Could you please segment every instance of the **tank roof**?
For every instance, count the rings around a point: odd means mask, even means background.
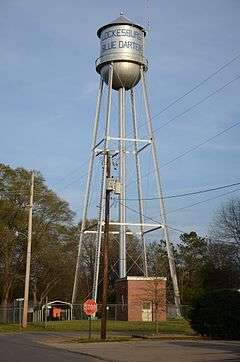
[[[110,27],[112,25],[128,25],[136,27],[143,31],[145,37],[146,33],[145,29],[141,26],[135,23],[126,17],[121,14],[120,15],[117,19],[116,19],[109,23],[99,28],[97,32],[97,36],[100,38],[102,31],[108,27]]]

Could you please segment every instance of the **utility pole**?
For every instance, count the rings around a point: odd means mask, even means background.
[[[34,183],[34,171],[32,171],[31,182],[30,198],[29,211],[28,232],[27,250],[26,263],[25,285],[24,294],[24,301],[23,312],[22,327],[25,328],[27,327],[28,307],[29,291],[30,270],[31,258],[31,252],[32,232],[32,215],[33,203]]]
[[[108,181],[110,178],[110,168],[111,170],[109,150],[107,150],[104,155],[105,159],[106,175],[106,184],[105,207],[105,226],[104,230],[103,251],[103,279],[102,302],[102,306],[101,329],[101,339],[106,339],[107,314],[107,302],[108,280],[108,260],[109,238],[109,231],[110,209],[110,198],[112,189],[109,185]]]

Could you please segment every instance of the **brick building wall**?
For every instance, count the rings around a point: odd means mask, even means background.
[[[118,304],[122,304],[123,308],[118,308],[117,319],[122,320],[136,321],[149,320],[166,320],[166,278],[160,277],[134,277],[131,276],[117,280],[115,285],[117,301]]]

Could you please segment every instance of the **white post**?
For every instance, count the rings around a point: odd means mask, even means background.
[[[30,202],[29,208],[29,212],[28,233],[27,253],[26,260],[26,271],[25,280],[24,299],[23,316],[22,323],[22,327],[25,328],[27,327],[28,308],[29,296],[29,288],[30,272],[31,256],[31,252],[32,232],[32,215],[33,203],[34,183],[34,171],[32,172],[31,181]]]
[[[126,209],[125,205],[126,191],[126,157],[125,140],[126,136],[125,115],[125,91],[124,87],[119,89],[119,139],[120,137],[119,146],[119,158],[120,160],[119,175],[121,186],[121,192],[119,196],[121,200],[119,204],[119,220],[120,224],[119,251],[119,277],[122,278],[126,276],[126,225],[125,227],[126,219]]]
[[[135,94],[134,89],[131,89],[131,104],[132,108],[133,126],[134,137],[136,140],[134,143],[136,169],[137,183],[137,187],[139,203],[139,214],[140,224],[142,224],[140,228],[141,232],[141,242],[143,249],[143,265],[144,277],[148,277],[147,255],[145,239],[144,234],[144,229],[143,225],[145,220],[144,219],[144,211],[143,198],[142,181],[141,164],[138,151],[138,133],[137,122],[136,109]]]
[[[106,161],[104,164],[102,175],[102,180],[100,198],[99,223],[96,238],[96,250],[95,255],[94,276],[92,293],[92,297],[95,301],[97,300],[98,286],[99,271],[100,259],[101,241],[102,237],[102,230],[104,214],[105,203],[106,183]],[[112,62],[109,66],[109,72],[108,93],[108,97],[107,110],[106,114],[104,144],[103,153],[105,159],[105,153],[108,148],[108,142],[110,123],[111,114],[112,94],[113,69]]]

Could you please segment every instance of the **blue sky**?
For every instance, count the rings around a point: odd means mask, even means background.
[[[103,1],[55,0],[38,2],[31,0],[1,0],[0,5],[0,83],[1,87],[0,110],[0,147],[1,161],[14,167],[21,166],[40,170],[49,186],[70,203],[71,207],[77,212],[77,220],[81,217],[85,175],[99,79],[94,63],[99,54],[99,47],[96,29],[117,17],[122,9],[129,18],[145,26],[148,17],[150,27],[146,42],[146,55],[150,63],[148,75],[151,108],[154,115],[240,53],[239,37],[240,33],[240,4],[239,0],[165,1],[143,1],[121,1],[121,8],[116,1]],[[239,182],[240,126],[236,126],[221,136],[161,169],[165,193],[169,195]],[[194,109],[179,117],[156,133],[160,162],[164,164],[196,145],[211,137],[240,120],[240,80],[237,79]],[[217,207],[231,196],[221,197],[174,213],[170,211],[222,194],[224,190],[199,196],[171,200],[167,202],[170,226],[186,231],[195,230],[203,235],[208,232],[209,224]],[[152,120],[155,129],[240,75],[240,57],[194,92]],[[158,219],[157,202],[147,202],[145,214]],[[149,189],[149,179],[145,184],[145,189]],[[240,196],[238,191],[232,197]]]

